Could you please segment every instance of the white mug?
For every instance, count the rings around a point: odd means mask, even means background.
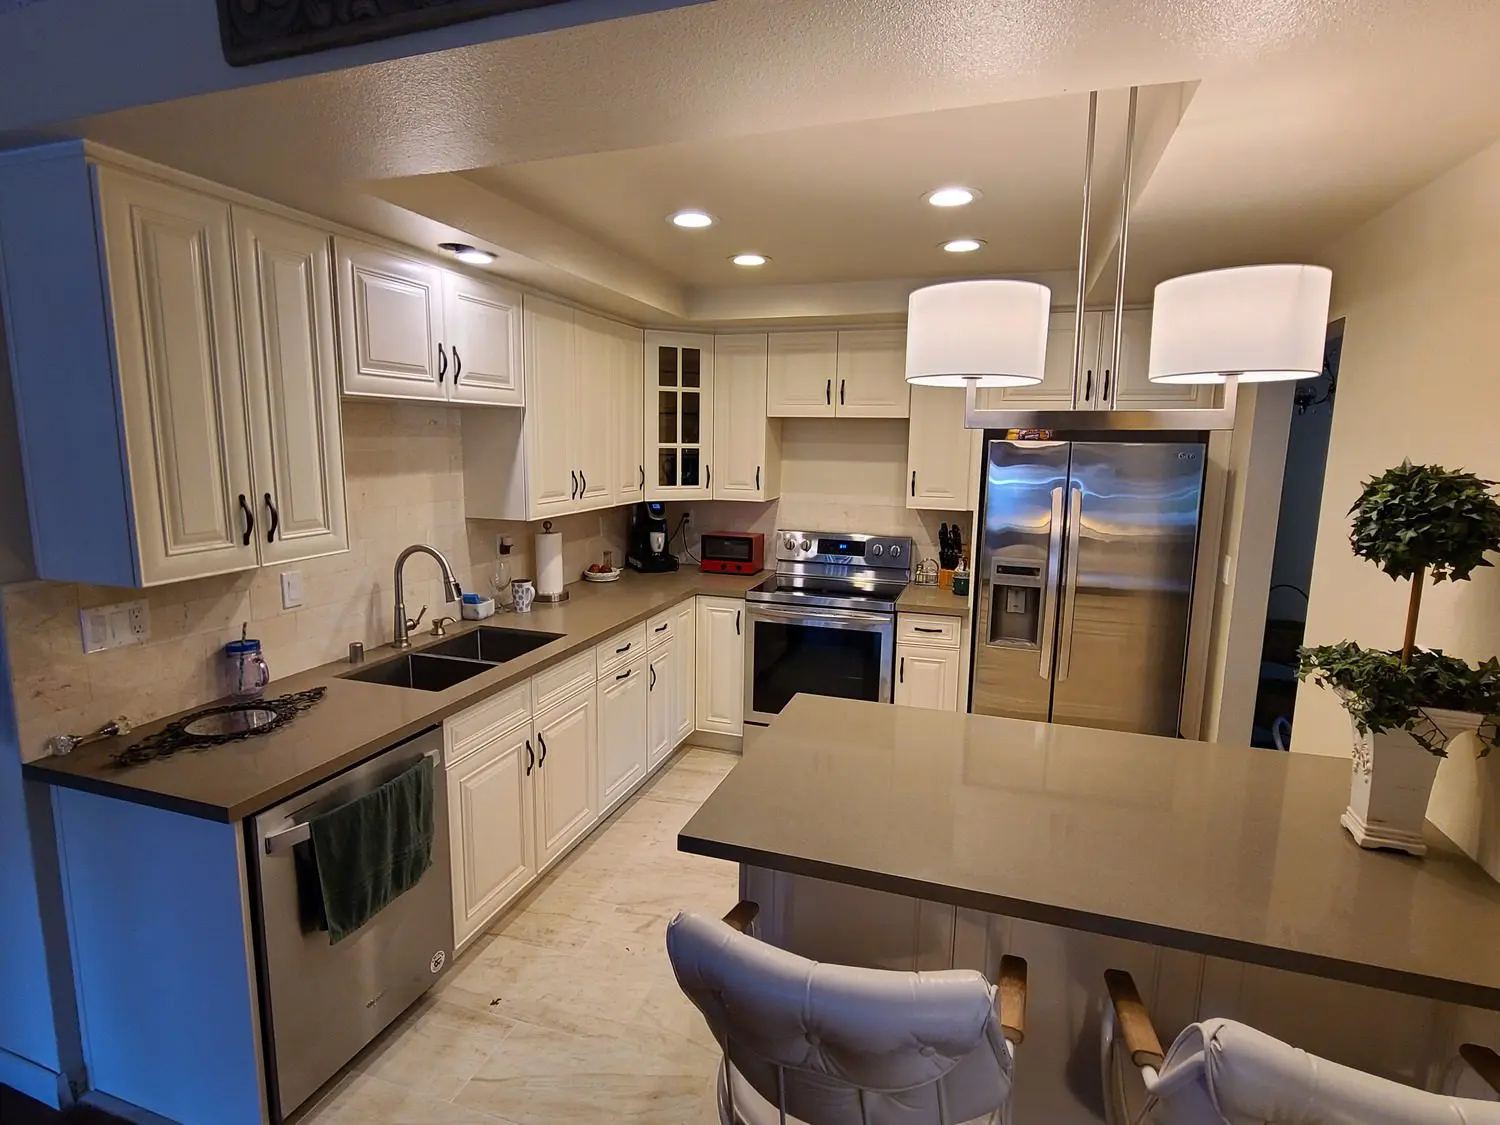
[[[535,597],[535,588],[532,579],[515,579],[512,584],[515,612],[527,612],[531,611]]]

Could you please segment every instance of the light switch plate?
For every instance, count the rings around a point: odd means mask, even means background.
[[[284,610],[288,610],[302,606],[304,598],[302,576],[299,570],[291,570],[280,573],[282,604]]]
[[[80,626],[84,653],[92,653],[125,646],[144,644],[149,640],[149,603],[144,600],[80,610]]]

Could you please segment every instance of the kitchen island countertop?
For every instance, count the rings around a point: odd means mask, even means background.
[[[1500,1010],[1500,945],[1485,936],[1500,932],[1500,885],[1429,824],[1425,859],[1359,849],[1338,823],[1349,794],[1349,760],[1000,718],[798,695],[679,833],[679,849],[740,863],[1073,929],[1458,1003]]]
[[[606,637],[698,594],[740,597],[765,576],[714,575],[686,569],[667,574],[639,575],[628,571],[617,583],[569,585],[569,601],[556,605],[537,604],[531,613],[498,615],[482,622],[462,622],[449,628],[449,638],[481,625],[564,634],[558,639],[445,690],[432,692],[343,679],[354,668],[342,660],[273,681],[266,695],[273,697],[325,686],[325,698],[280,729],[235,743],[175,753],[172,757],[128,767],[115,766],[110,756],[181,716],[215,704],[211,701],[176,715],[143,724],[126,736],[90,745],[66,756],[41,758],[22,767],[28,778],[219,821],[236,821],[268,807],[425,728],[555,664],[582,653]],[[384,645],[367,653],[363,668],[400,654]],[[413,653],[439,641],[424,630],[412,636]]]

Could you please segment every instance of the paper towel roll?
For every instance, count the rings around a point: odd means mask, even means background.
[[[536,585],[538,601],[558,601],[566,597],[563,555],[563,536],[556,532],[542,532],[535,535],[535,554],[537,577]]]

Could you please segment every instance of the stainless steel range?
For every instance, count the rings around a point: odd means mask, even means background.
[[[850,533],[779,530],[775,535],[776,573],[746,594],[748,621],[744,721],[767,725],[798,692],[881,702],[891,702],[896,602],[911,577],[912,544],[909,538]]]

